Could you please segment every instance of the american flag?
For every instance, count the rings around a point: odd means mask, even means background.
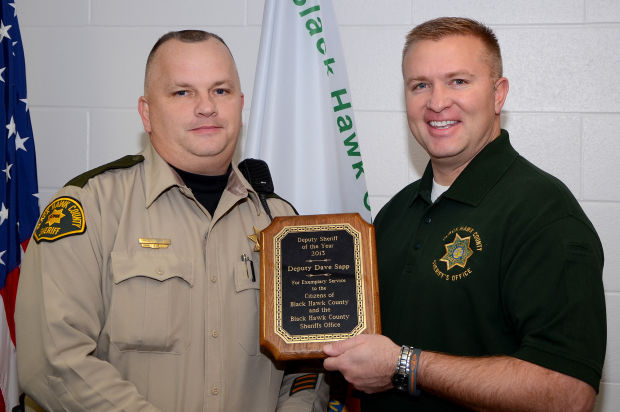
[[[14,310],[21,258],[35,226],[39,214],[38,193],[34,144],[27,97],[25,63],[15,4],[6,0],[2,0],[2,7],[0,13],[0,90],[3,105],[0,111],[0,130],[2,130],[2,140],[0,144],[0,221],[0,411],[11,411],[13,407],[19,403],[18,397],[20,391],[18,387],[15,354],[15,337]]]

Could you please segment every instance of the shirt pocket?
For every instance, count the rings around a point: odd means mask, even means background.
[[[235,302],[233,306],[235,315],[234,331],[237,335],[237,340],[239,344],[248,355],[253,356],[259,354],[259,300],[260,284],[259,261],[252,253],[250,256],[253,260],[255,280],[252,280],[252,269],[250,261],[244,262],[237,262],[234,267],[235,297],[234,295]]]
[[[193,274],[191,260],[170,254],[155,254],[146,252],[132,254],[113,252],[111,258],[114,282],[109,314],[111,343],[121,351],[165,352],[179,354],[184,352],[190,341],[190,309],[191,289],[193,285]]]

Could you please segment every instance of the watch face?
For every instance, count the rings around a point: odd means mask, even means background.
[[[408,377],[407,375],[403,373],[397,372],[392,377],[392,382],[395,388],[399,390],[407,390],[407,383]]]

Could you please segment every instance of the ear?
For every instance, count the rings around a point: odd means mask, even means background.
[[[141,96],[138,101],[138,111],[141,117],[144,129],[147,133],[151,134],[151,127],[149,115],[149,106],[148,102],[144,96]]]
[[[241,110],[243,109],[244,105],[244,95],[245,94],[241,93]]]
[[[509,83],[507,78],[501,76],[495,83],[494,93],[495,97],[494,102],[495,112],[496,116],[500,114],[506,99],[508,93],[509,87]]]

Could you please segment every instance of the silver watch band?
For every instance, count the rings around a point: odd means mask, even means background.
[[[408,382],[410,373],[411,365],[411,360],[412,348],[408,346],[404,345],[401,348],[401,350],[392,380],[394,387],[399,390],[408,391]]]

